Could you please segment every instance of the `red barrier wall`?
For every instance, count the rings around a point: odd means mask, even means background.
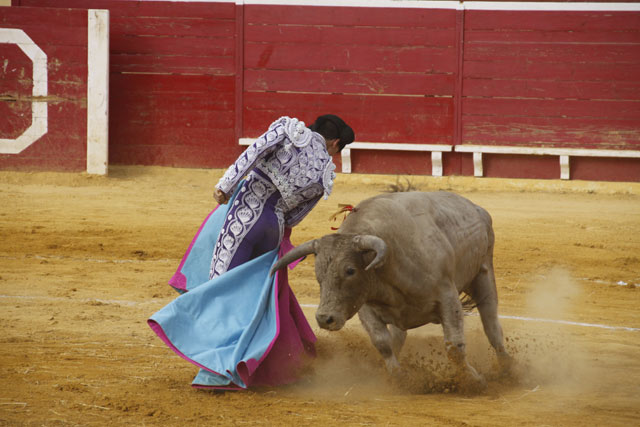
[[[357,141],[453,144],[453,98],[455,87],[456,56],[455,41],[455,10],[400,9],[343,7],[338,8],[286,6],[245,5],[244,10],[244,75],[243,136],[259,136],[273,119],[281,115],[297,115],[310,124],[318,114],[333,112],[344,118],[356,131]],[[406,161],[408,153],[366,152],[359,151],[352,164],[355,171],[423,174],[431,169],[429,154],[413,155],[413,161]]]
[[[4,32],[4,37],[0,43],[0,57],[3,61],[0,73],[0,169],[11,170],[45,170],[84,171],[87,166],[86,144],[87,138],[87,10],[0,7],[0,28],[20,31]],[[24,49],[37,52],[43,71],[34,81],[34,62],[17,43],[8,42],[18,36]],[[6,149],[21,137],[34,142],[27,146],[18,154],[14,153],[8,154]],[[40,128],[39,137],[27,138],[28,134],[35,132],[34,128]],[[43,92],[35,95],[33,91],[34,84],[43,88]],[[39,112],[37,104],[45,107]]]
[[[237,138],[258,136],[279,115],[295,115],[310,124],[318,113],[335,112],[353,125],[358,141],[431,144],[583,148],[637,151],[640,144],[640,12],[458,9],[448,1],[438,9],[421,7],[420,2],[394,7],[334,7],[193,2],[114,0],[14,0],[15,5],[110,9],[111,17],[110,159],[113,163],[225,168],[241,151]],[[358,150],[351,159],[354,172],[409,174],[431,174],[430,153]],[[485,155],[484,176],[559,178],[558,156]],[[640,181],[640,159],[571,157],[571,178]],[[472,154],[455,152],[443,153],[443,174],[473,174]]]
[[[465,15],[464,72],[462,110],[462,140],[464,144],[632,150],[640,150],[640,36],[640,13],[597,11],[466,10]],[[640,161],[584,158],[572,158],[572,177],[579,179],[612,179],[616,174],[605,172],[611,168],[617,169],[621,180],[640,177]],[[540,159],[538,165],[524,174],[530,177],[557,177],[558,164],[553,158],[545,162]],[[494,164],[484,169],[487,176],[522,176],[515,171],[508,171]],[[508,159],[496,156],[498,162],[508,163]],[[512,160],[516,166],[522,161]]]
[[[234,160],[240,151],[234,130],[235,111],[235,59],[236,9],[234,3],[216,3],[108,0],[13,0],[13,6],[27,6],[105,9],[110,10],[110,25],[109,158],[111,163],[195,167],[220,167]]]

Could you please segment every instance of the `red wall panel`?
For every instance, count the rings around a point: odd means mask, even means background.
[[[104,9],[110,10],[110,86],[109,157],[110,163],[194,167],[222,167],[233,161],[239,152],[234,127],[236,7],[234,3],[215,3],[111,0],[19,0],[20,5],[56,6],[61,8]]]
[[[455,76],[457,68],[457,55],[455,43],[455,10],[440,9],[398,8],[313,7],[246,5],[244,9],[244,57],[243,136],[256,136],[263,132],[273,119],[281,115],[297,116],[309,124],[319,115],[331,112],[340,115],[355,129],[357,141],[453,144]],[[355,172],[427,174],[431,169],[430,154],[359,151],[353,154],[352,168]]]
[[[640,24],[640,13],[601,11],[588,12],[570,11],[540,11],[470,10],[465,12],[464,86],[462,110],[463,143],[472,144],[636,150],[640,147]]]
[[[355,130],[358,141],[425,143],[451,143],[451,132],[453,125],[453,106],[451,98],[421,97],[394,97],[336,94],[322,94],[286,93],[276,94],[268,92],[246,92],[245,97],[245,135],[254,136],[262,133],[275,117],[295,114],[308,124],[312,123],[319,114],[332,111],[345,119]]]
[[[607,181],[634,182],[640,182],[640,163],[638,159],[622,158],[606,158],[584,157],[571,157],[570,169],[572,179],[584,180]]]
[[[10,170],[47,170],[80,171],[86,170],[87,112],[87,35],[88,17],[86,11],[65,9],[0,7],[0,28],[22,30],[46,56],[46,71],[41,79],[46,79],[46,95],[33,97],[33,62],[15,43],[0,43],[0,56],[4,62],[0,72],[0,138],[12,140],[23,134],[32,124],[32,101],[46,102],[47,115],[43,135],[19,153],[12,154],[0,153],[0,168]]]
[[[226,167],[242,150],[236,138],[259,136],[276,117],[289,114],[311,123],[317,115],[333,111],[354,126],[358,141],[401,143],[462,144],[638,150],[640,146],[640,13],[608,11],[491,10],[409,7],[332,7],[193,2],[118,0],[14,0],[14,5],[111,10],[110,159],[112,163],[207,167]],[[50,89],[78,98],[87,92],[81,80],[66,77],[86,73],[85,31],[76,38],[71,32],[59,32],[46,39],[53,54],[67,57],[64,67],[51,63]],[[352,165],[355,172],[429,174],[431,169],[429,153],[353,151]],[[557,156],[485,155],[485,176],[556,178],[560,175]],[[615,167],[626,178],[637,176],[630,170],[640,170],[640,160],[577,159],[571,162],[572,178],[598,179],[594,167]],[[28,93],[15,102],[0,104],[0,111],[15,115],[4,123],[4,132],[16,132],[27,124]],[[443,154],[445,174],[473,174],[472,155],[452,152]],[[23,26],[41,28],[37,8],[25,8]],[[19,94],[27,81],[12,77],[12,93]],[[81,28],[87,21],[73,16],[66,25]],[[63,22],[65,12],[55,12],[50,19]],[[615,172],[600,174],[605,179],[615,179]]]

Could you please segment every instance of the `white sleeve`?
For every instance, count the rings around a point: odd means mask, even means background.
[[[238,183],[249,171],[253,169],[258,161],[276,148],[277,144],[281,143],[286,138],[284,128],[281,124],[277,124],[271,127],[241,154],[238,158],[226,171],[215,187],[227,194],[231,194],[235,189]]]

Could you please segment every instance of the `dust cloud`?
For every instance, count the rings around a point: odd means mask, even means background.
[[[384,363],[357,321],[342,330],[335,332],[315,330],[318,338],[316,345],[317,356],[310,364],[301,381],[293,387],[298,393],[316,397],[320,396],[326,399],[364,399],[382,395],[389,391],[390,383],[384,367]]]
[[[462,388],[455,376],[455,370],[445,355],[441,325],[429,325],[410,331],[399,359],[403,370],[401,377],[393,378],[386,372],[383,360],[370,342],[368,337],[357,320],[352,320],[344,330],[333,332],[318,330],[317,357],[312,363],[301,384],[295,386],[297,392],[337,399],[362,399],[392,394],[415,395],[437,393],[460,393]],[[478,316],[472,315],[465,318],[468,361],[488,380],[489,388],[522,387],[533,389],[537,387],[560,386],[570,392],[589,386],[596,374],[589,363],[590,354],[576,339],[567,326],[551,322],[521,321],[510,321],[505,329],[506,347],[515,360],[514,370],[508,374],[500,371],[495,353],[483,332]],[[541,273],[534,281],[524,307],[523,317],[554,320],[572,318],[572,313],[580,308],[581,288],[568,270],[558,267],[553,267]]]
[[[557,386],[569,391],[581,391],[594,385],[596,373],[590,363],[590,352],[577,340],[575,335],[567,325],[558,324],[552,321],[574,318],[574,313],[580,310],[582,295],[582,290],[569,271],[560,267],[552,267],[539,276],[533,283],[527,299],[524,317],[536,319],[518,323],[517,329],[512,329],[507,336],[507,348],[515,356],[517,363],[514,374],[519,383],[530,387],[547,386]]]
[[[570,314],[576,301],[580,295],[580,288],[567,270],[560,267],[552,267],[548,272],[540,276],[533,284],[532,291],[527,300],[527,313],[533,317],[540,317],[554,319],[564,319]]]

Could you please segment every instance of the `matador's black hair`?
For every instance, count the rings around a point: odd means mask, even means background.
[[[351,127],[344,122],[340,117],[332,114],[320,115],[313,124],[309,127],[311,130],[320,134],[327,140],[334,139],[339,139],[339,147],[341,151],[347,144],[352,143],[356,137]]]

